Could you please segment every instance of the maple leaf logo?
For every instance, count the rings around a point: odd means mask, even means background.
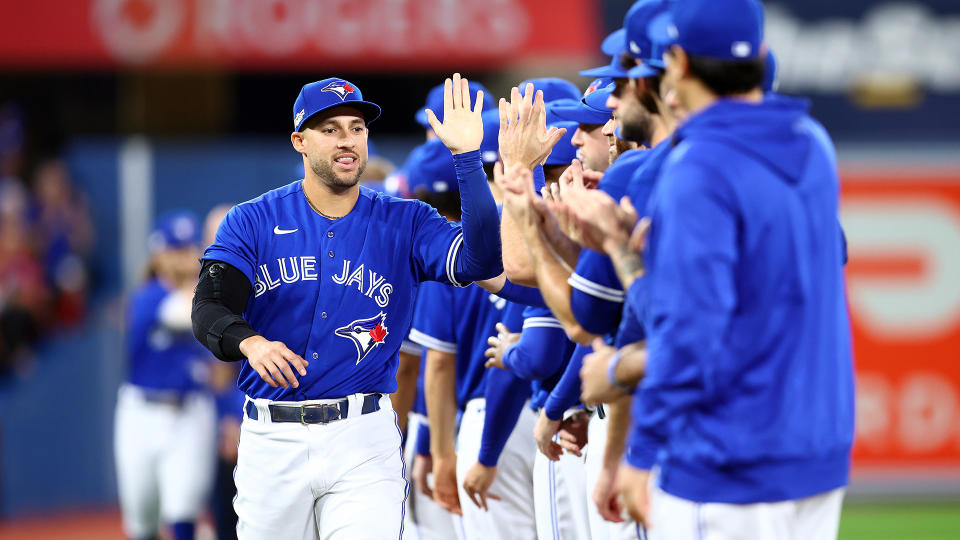
[[[374,342],[378,343],[382,342],[388,333],[386,328],[379,322],[370,332],[371,337]]]

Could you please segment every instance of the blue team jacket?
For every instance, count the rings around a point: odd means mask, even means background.
[[[749,503],[803,498],[847,484],[854,417],[854,392],[850,333],[845,297],[841,235],[837,234],[838,182],[833,145],[822,126],[807,115],[807,102],[779,97],[757,104],[723,99],[687,120],[678,132],[647,212],[653,219],[645,255],[649,296],[645,319],[649,357],[647,372],[635,397],[628,461],[639,467],[659,466],[660,488],[679,497],[702,502]]]

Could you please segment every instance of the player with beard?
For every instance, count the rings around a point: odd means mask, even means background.
[[[380,538],[401,536],[406,491],[400,433],[389,395],[396,390],[397,354],[413,313],[412,304],[420,282],[435,281],[459,285],[496,276],[501,272],[498,215],[480,160],[482,91],[473,108],[467,80],[456,74],[445,82],[443,123],[428,110],[430,125],[453,155],[461,198],[461,224],[452,224],[423,202],[389,197],[357,184],[367,161],[368,124],[380,115],[380,106],[364,100],[358,87],[338,77],[304,85],[293,106],[291,144],[304,160],[306,177],[232,208],[219,227],[215,242],[206,250],[193,308],[194,335],[221,360],[242,362],[238,384],[246,395],[235,479],[237,489],[238,538]],[[374,510],[378,519],[367,519]]]

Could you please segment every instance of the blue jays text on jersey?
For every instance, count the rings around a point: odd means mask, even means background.
[[[254,330],[269,340],[280,341],[310,363],[298,389],[271,388],[244,360],[238,386],[253,398],[300,400],[340,397],[359,392],[391,393],[396,387],[397,353],[411,318],[419,281],[434,280],[455,284],[455,261],[463,239],[460,226],[448,222],[423,202],[388,197],[361,186],[357,203],[348,215],[333,221],[316,213],[307,200],[300,180],[232,208],[221,224],[214,244],[205,251],[204,259],[224,261],[243,271],[254,287],[243,316]]]

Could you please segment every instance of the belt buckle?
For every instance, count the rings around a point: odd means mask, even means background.
[[[305,417],[305,410],[309,408],[312,409],[320,409],[322,412],[322,417],[319,423],[325,424],[335,420],[339,420],[341,413],[338,405],[322,404],[311,404],[300,406],[300,422],[305,425],[308,424]],[[335,410],[335,414],[331,414],[330,408]]]

